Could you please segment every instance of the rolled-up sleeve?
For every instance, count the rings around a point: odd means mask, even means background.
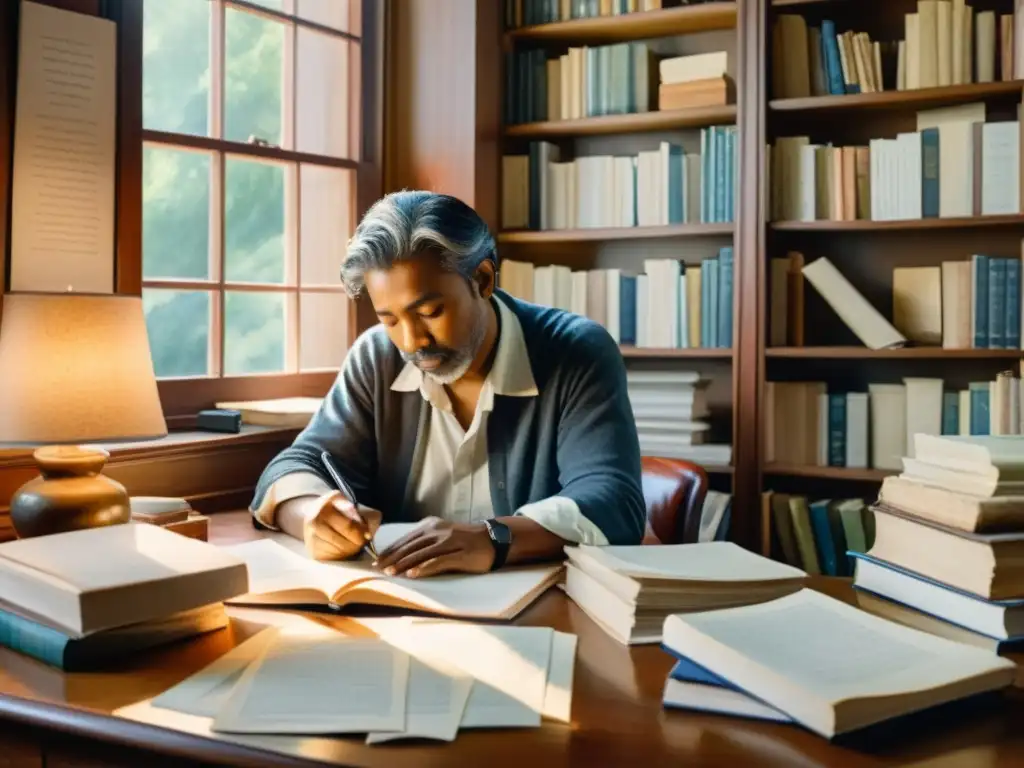
[[[560,496],[554,496],[521,506],[515,513],[533,520],[547,530],[568,542],[587,545],[603,546],[608,544],[607,538],[598,526],[582,514],[576,502],[572,499]]]
[[[328,493],[333,489],[317,475],[309,472],[295,472],[280,477],[269,486],[259,505],[251,511],[257,521],[263,525],[273,530],[279,530],[276,518],[277,508],[283,503],[292,499],[303,497],[316,497]]]

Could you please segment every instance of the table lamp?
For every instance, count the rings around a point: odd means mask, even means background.
[[[161,438],[167,434],[152,363],[141,299],[136,296],[71,293],[61,294],[14,292],[4,295],[0,328],[0,444],[38,446],[32,455],[41,474],[20,487],[11,499],[10,514],[15,533],[22,538],[130,521],[129,497],[124,486],[101,473],[109,455],[102,447],[85,444]]]

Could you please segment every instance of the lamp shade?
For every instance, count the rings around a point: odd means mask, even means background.
[[[151,439],[166,436],[167,431],[156,383],[140,297],[123,295],[11,293],[4,296],[0,333],[0,443],[43,444]]]

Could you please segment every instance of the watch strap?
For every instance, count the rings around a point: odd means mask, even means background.
[[[511,544],[511,534],[509,528],[502,523],[492,520],[486,520],[485,524],[487,528],[489,538],[494,549],[495,555],[491,568],[492,571],[500,568],[505,564]],[[502,540],[498,531],[499,527],[506,536],[506,540]]]

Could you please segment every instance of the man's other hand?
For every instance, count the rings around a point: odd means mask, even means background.
[[[481,523],[455,523],[434,517],[424,519],[421,524],[380,553],[377,566],[389,575],[401,575],[412,578],[430,576],[448,572],[484,573],[489,571],[494,561],[495,552],[485,525]]]
[[[334,491],[312,500],[312,506],[306,514],[303,529],[303,539],[310,557],[322,561],[347,559],[357,555],[380,527],[382,516],[378,510],[359,505],[358,509],[340,492]]]

